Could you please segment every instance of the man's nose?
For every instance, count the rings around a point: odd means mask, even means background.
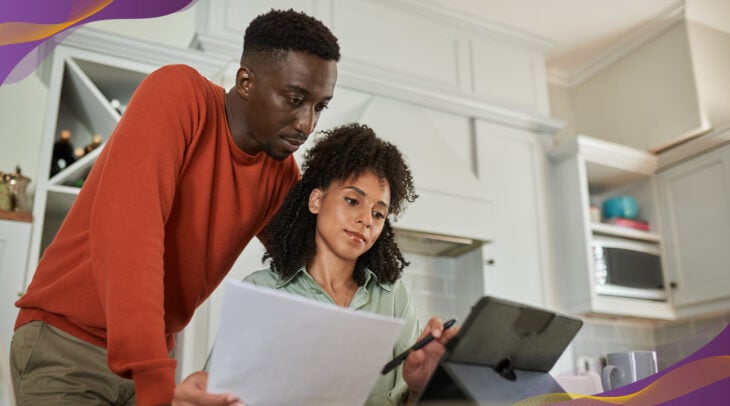
[[[304,108],[299,114],[295,125],[295,129],[300,132],[304,134],[308,135],[312,133],[317,122],[317,114],[313,108]]]

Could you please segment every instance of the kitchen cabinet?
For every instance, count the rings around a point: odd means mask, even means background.
[[[576,314],[592,314],[663,319],[674,319],[674,314],[667,282],[663,288],[669,300],[650,300],[600,294],[597,288],[591,243],[594,237],[605,236],[646,243],[654,247],[661,253],[665,253],[660,220],[660,211],[655,174],[658,159],[654,154],[601,140],[580,135],[557,146],[550,152],[552,180],[552,203],[554,215],[555,269],[556,285],[564,310]],[[639,208],[639,218],[650,223],[649,231],[641,230],[592,221],[589,206],[601,207],[606,199],[620,195],[630,195],[636,198]],[[664,282],[668,280],[665,255],[661,255]]]
[[[484,271],[484,290],[485,294],[540,307],[553,307],[553,290],[548,220],[547,189],[547,158],[539,135],[529,131],[503,126],[477,119],[475,127],[479,177],[484,189],[494,197],[494,241],[483,246]]]
[[[501,26],[458,16],[446,7],[435,4],[424,5],[408,0],[351,0],[347,1],[327,0],[296,1],[290,0],[257,0],[220,2],[208,0],[200,0],[198,7],[196,46],[216,53],[237,56],[243,26],[257,15],[273,8],[300,10],[323,21],[339,39],[342,55],[339,84],[378,80],[383,82],[364,89],[369,93],[403,97],[407,92],[420,92],[414,103],[465,115],[464,105],[447,100],[453,96],[467,98],[475,102],[470,105],[504,119],[509,115],[509,120],[523,121],[516,111],[539,116],[549,116],[544,54],[552,45],[543,39]],[[484,104],[499,108],[483,109]]]
[[[674,305],[679,316],[685,316],[714,311],[730,309],[730,220],[730,144],[726,144],[660,171],[657,176],[661,201],[665,243],[667,247],[667,262],[670,280],[676,285],[672,292]]]
[[[5,219],[0,214],[0,337],[3,347],[8,350],[18,309],[14,305],[20,294],[24,289],[27,256],[32,225],[30,221],[13,220]]]

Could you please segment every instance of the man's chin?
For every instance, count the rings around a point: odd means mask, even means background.
[[[269,145],[267,145],[263,147],[264,152],[269,156],[274,159],[278,161],[282,161],[288,158],[292,153],[288,151],[274,151],[272,147]]]

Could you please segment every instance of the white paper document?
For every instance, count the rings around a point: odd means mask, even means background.
[[[220,324],[210,361],[208,388],[209,393],[229,392],[238,395],[248,406],[281,405],[362,405],[376,381],[384,364],[392,358],[392,350],[403,324],[400,320],[370,313],[341,308],[333,304],[319,302],[267,288],[228,279],[224,283]]]

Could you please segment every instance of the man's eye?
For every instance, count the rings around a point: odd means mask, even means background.
[[[326,104],[319,104],[315,106],[315,111],[320,112],[328,108],[328,105]]]
[[[344,199],[348,204],[353,205],[357,204],[357,200],[349,197],[345,197]]]
[[[303,99],[298,97],[291,97],[289,100],[289,101],[291,105],[296,107],[300,106],[303,102]]]

